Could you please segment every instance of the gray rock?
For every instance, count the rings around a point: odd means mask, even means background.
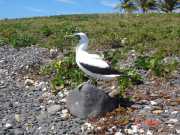
[[[118,102],[117,99],[109,97],[103,90],[100,90],[89,84],[85,84],[80,90],[78,89],[76,89],[70,93],[67,97],[67,107],[70,111],[71,114],[80,118],[84,118],[97,116],[102,114],[106,112],[110,112],[111,111],[118,106]]]
[[[59,105],[51,105],[51,106],[47,108],[48,114],[52,115],[53,114],[54,114],[61,109],[61,106]]]
[[[17,128],[15,129],[14,130],[14,135],[24,135],[24,131],[22,129],[18,128]]]

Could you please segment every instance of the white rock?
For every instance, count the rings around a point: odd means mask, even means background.
[[[68,95],[69,93],[69,91],[65,90],[64,91],[64,95]]]
[[[144,130],[143,129],[139,129],[139,133],[143,134],[144,132]]]
[[[112,134],[114,130],[116,130],[117,127],[115,126],[112,127],[107,130],[111,133],[109,134]]]
[[[101,130],[103,128],[101,127],[97,127],[97,130]]]
[[[171,124],[166,125],[171,128],[175,127]]]
[[[58,92],[58,96],[62,98],[64,97],[64,94],[62,92]]]
[[[30,79],[26,79],[24,83],[26,85],[24,86],[29,86],[34,85],[34,80]]]
[[[49,105],[50,103],[54,103],[56,101],[52,100],[48,100]]]
[[[153,134],[149,129],[146,134],[147,135],[153,135]]]
[[[62,110],[62,112],[61,117],[64,118],[68,118],[70,115],[67,109],[66,109]]]
[[[168,119],[170,120],[166,123],[174,123],[178,122],[178,119]]]
[[[59,102],[66,103],[66,98],[64,98],[60,100],[61,101]]]
[[[125,129],[125,132],[129,134],[134,134],[132,129]]]
[[[179,111],[175,111],[171,112],[171,114],[177,114],[178,112]]]
[[[133,133],[137,133],[138,131],[138,127],[135,125],[130,126],[132,127]]]
[[[35,84],[34,84],[36,89],[41,89],[43,91],[47,91],[47,83],[43,81],[39,82],[40,81],[36,81]]]
[[[62,110],[62,113],[68,113],[68,111],[69,110],[66,109]]]
[[[158,103],[154,101],[150,101],[151,105],[157,105]]]
[[[43,127],[38,127],[38,130],[41,130],[42,128]]]
[[[166,113],[170,112],[168,110],[164,110],[165,114]]]
[[[41,110],[44,111],[46,110],[46,107],[44,105],[40,105]]]
[[[86,122],[84,125],[85,129],[89,130],[90,131],[94,129],[94,126],[90,123]]]
[[[151,110],[150,109],[153,107],[149,105],[145,105],[144,108],[145,109]]]
[[[8,128],[12,127],[12,124],[8,123],[7,124],[6,122],[5,127]]]
[[[113,135],[123,135],[121,132],[117,132]]]
[[[54,124],[51,128],[51,130],[54,130],[55,128]]]
[[[29,89],[31,87],[29,86],[25,86],[25,89]]]
[[[58,49],[56,48],[52,49],[50,49],[50,57],[54,58],[57,54],[58,53]]]
[[[176,129],[177,134],[180,134],[180,129]]]

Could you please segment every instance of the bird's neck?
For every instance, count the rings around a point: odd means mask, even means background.
[[[77,48],[79,50],[83,50],[81,51],[85,50],[83,51],[87,50],[88,46],[88,41],[86,41],[80,40],[79,44]]]

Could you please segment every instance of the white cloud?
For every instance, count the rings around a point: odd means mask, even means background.
[[[57,0],[55,1],[67,4],[75,4],[75,1],[71,0]]]
[[[103,0],[99,3],[101,3],[101,5],[114,8],[117,4],[117,2],[113,2],[110,0]]]
[[[42,9],[38,8],[28,7],[23,7],[26,9],[33,12],[40,13],[46,13],[46,11]]]

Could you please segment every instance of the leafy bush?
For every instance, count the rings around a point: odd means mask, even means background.
[[[126,90],[127,88],[133,86],[131,85],[140,84],[142,83],[142,78],[135,69],[129,68],[130,69],[126,69],[122,70],[124,74],[124,76],[120,76],[118,79],[118,83],[120,92],[120,97],[124,97],[125,95]]]
[[[68,53],[64,58],[62,61],[55,61],[52,63],[41,68],[41,73],[44,74],[53,74],[54,76],[51,81],[52,91],[55,95],[57,93],[59,89],[58,89],[59,87],[64,88],[66,86],[73,87],[78,85],[86,80],[83,73],[78,69],[76,64],[75,61],[75,55],[73,53],[71,54]]]
[[[177,70],[178,62],[175,60],[170,61],[172,62],[166,63],[164,61],[164,57],[157,55],[153,56],[139,56],[135,62],[135,67],[139,69],[150,70],[157,76],[164,77],[166,77],[171,74],[171,72],[175,70],[176,68]]]
[[[41,32],[43,35],[48,37],[49,36],[53,33],[51,29],[46,25],[45,25],[41,28]]]
[[[22,34],[24,33],[18,34],[20,33],[16,33],[12,35],[11,35],[10,39],[10,43],[13,47],[18,48],[19,47],[23,47],[30,46],[36,43],[36,39],[32,36],[34,35],[28,34]]]
[[[2,46],[6,44],[7,44],[7,42],[5,38],[1,38],[0,36],[0,46]]]

